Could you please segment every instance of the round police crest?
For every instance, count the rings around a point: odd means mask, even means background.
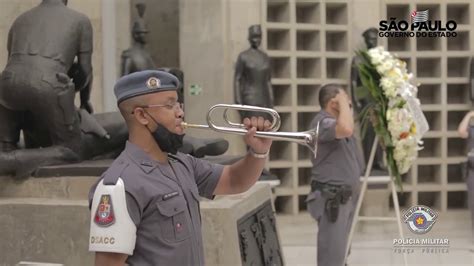
[[[435,211],[430,208],[426,206],[421,205],[417,205],[412,207],[406,211],[405,210],[404,217],[404,222],[407,223],[408,227],[413,233],[420,234],[424,234],[430,231],[432,227],[436,221],[438,215]]]
[[[149,89],[156,89],[160,87],[161,86],[160,81],[158,78],[152,77],[147,80],[146,84]]]

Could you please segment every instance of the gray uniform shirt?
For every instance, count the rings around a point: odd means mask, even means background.
[[[126,148],[103,175],[104,183],[112,182],[120,176],[124,182],[128,212],[137,228],[137,235],[134,253],[126,261],[131,265],[203,265],[204,261],[199,198],[201,196],[211,199],[223,169],[223,165],[217,165],[180,153],[174,156],[170,155],[168,163],[160,163],[152,159],[142,150],[134,144],[127,142]],[[91,189],[89,197],[91,202],[96,186]]]
[[[358,184],[363,168],[361,155],[356,144],[356,140],[354,136],[348,138],[340,139],[336,139],[336,119],[322,109],[315,117],[311,123],[311,128],[316,128],[319,120],[320,121],[317,157],[312,159],[312,180],[339,185],[345,184],[353,187]]]

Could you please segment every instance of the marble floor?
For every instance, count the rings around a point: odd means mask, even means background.
[[[473,247],[470,239],[471,233],[469,212],[464,211],[452,211],[440,214],[438,219],[431,231],[423,235],[416,235],[410,232],[404,223],[403,226],[405,238],[449,238],[449,248],[433,250],[428,253],[420,248],[414,249],[412,253],[406,255],[408,265],[474,265],[474,252],[470,252]],[[393,238],[399,238],[396,222],[370,222],[359,222],[354,237],[350,256],[348,260],[348,266],[377,265],[404,265],[403,254],[393,247]],[[306,213],[295,216],[277,215],[277,222],[283,254],[287,265],[316,265],[316,243],[317,223]]]

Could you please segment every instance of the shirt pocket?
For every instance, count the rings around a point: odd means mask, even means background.
[[[186,201],[182,195],[179,195],[166,200],[160,199],[156,202],[156,206],[158,211],[162,216],[159,220],[159,225],[162,237],[166,242],[173,243],[179,242],[189,238],[191,235],[189,220],[187,212],[187,206]]]

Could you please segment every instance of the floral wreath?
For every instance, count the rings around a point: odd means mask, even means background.
[[[422,149],[422,136],[430,129],[420,106],[420,102],[417,96],[418,90],[413,81],[413,74],[407,71],[406,63],[385,50],[382,45],[368,50],[358,51],[357,54],[362,58],[362,62],[357,65],[363,87],[369,92],[369,103],[360,113],[362,135],[364,135],[369,121],[371,122],[378,137],[380,144],[384,150],[389,171],[396,184],[402,189],[401,175],[407,173],[418,155],[418,151]]]

